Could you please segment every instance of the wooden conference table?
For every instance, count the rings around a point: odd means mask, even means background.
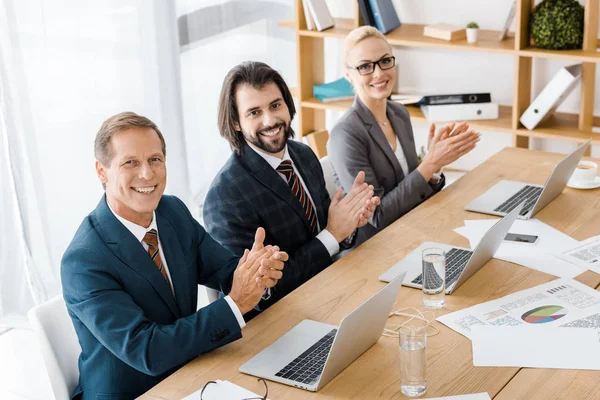
[[[544,184],[549,174],[562,155],[511,148],[506,148],[450,186],[409,213],[248,323],[244,329],[242,339],[195,359],[146,393],[141,399],[179,399],[199,389],[209,380],[227,380],[262,395],[265,388],[256,378],[237,372],[240,366],[305,318],[336,325],[351,311],[383,286],[377,277],[424,241],[435,241],[469,248],[469,241],[452,231],[467,219],[487,219],[491,216],[464,211],[463,206],[503,178],[537,184]],[[427,358],[428,393],[422,398],[482,392],[488,392],[493,399],[539,399],[562,398],[567,399],[600,398],[600,371],[547,370],[518,368],[473,367],[470,340],[440,323],[435,322],[441,333],[428,339]],[[269,397],[274,400],[295,399],[402,399],[399,380],[399,354],[397,338],[382,337],[378,342],[319,391],[315,393],[268,381]],[[437,315],[452,312],[494,299],[550,281],[557,277],[507,262],[493,259],[451,295],[446,297],[446,305]],[[579,240],[600,234],[600,190],[578,190],[568,188],[534,217]],[[402,287],[393,309],[411,306],[423,309],[420,290]],[[600,275],[587,270],[575,279],[595,289],[600,285]],[[400,322],[399,317],[392,317],[390,323]]]

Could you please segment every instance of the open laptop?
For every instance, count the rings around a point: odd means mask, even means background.
[[[556,165],[544,186],[532,185],[520,182],[503,180],[499,182],[490,189],[467,205],[465,210],[495,215],[504,216],[524,200],[526,203],[519,217],[521,219],[529,219],[553,200],[562,192],[592,139],[589,139]]]
[[[344,318],[338,327],[310,320],[304,320],[239,368],[241,372],[312,391],[317,391],[373,345],[377,342],[382,333],[404,278],[402,274],[368,299]]]
[[[524,203],[520,203],[508,214],[493,225],[484,235],[473,251],[469,249],[431,242],[425,242],[415,249],[404,258],[380,276],[380,280],[387,282],[394,280],[398,276],[405,273],[403,284],[410,287],[422,288],[422,251],[427,248],[440,248],[444,250],[446,257],[446,293],[450,294],[491,259],[497,250],[522,209]]]

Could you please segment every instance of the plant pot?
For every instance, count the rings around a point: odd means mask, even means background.
[[[476,43],[478,40],[478,28],[467,28],[466,30],[467,38],[467,42],[470,43]]]

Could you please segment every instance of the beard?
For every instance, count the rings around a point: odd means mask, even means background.
[[[257,131],[255,135],[252,135],[247,132],[243,131],[244,138],[253,145],[262,150],[273,154],[278,153],[283,150],[286,145],[289,138],[294,134],[291,126],[287,126],[284,122],[279,122],[272,126],[263,128]],[[275,141],[271,141],[267,138],[263,137],[260,133],[283,127],[283,135]]]

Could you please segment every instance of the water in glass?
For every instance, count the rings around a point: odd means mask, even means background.
[[[423,299],[423,303],[426,308],[431,308],[435,309],[443,307],[445,300],[445,289],[446,267],[445,255],[442,249],[424,249],[422,256],[422,264],[423,268],[422,273]]]
[[[400,331],[400,374],[401,392],[407,396],[414,397],[423,395],[426,391],[426,328],[420,328],[414,329],[414,327],[403,327]]]

